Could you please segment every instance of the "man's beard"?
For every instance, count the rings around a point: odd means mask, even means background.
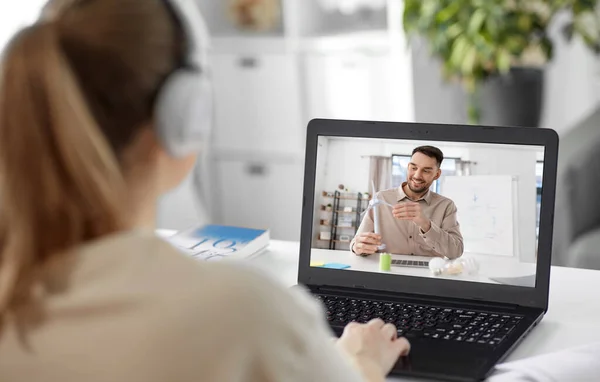
[[[421,187],[417,188],[413,187],[412,183],[414,179],[412,178],[411,178],[408,183],[408,186],[410,190],[414,193],[418,194],[423,193],[427,191],[431,185],[432,184],[423,183]]]

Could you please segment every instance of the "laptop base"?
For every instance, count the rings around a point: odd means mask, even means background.
[[[542,317],[541,312],[533,312],[529,309],[520,310],[513,307],[507,307],[483,305],[466,305],[462,302],[420,300],[412,298],[408,299],[374,298],[370,293],[366,296],[360,293],[317,293],[313,292],[324,305],[327,317],[333,331],[340,337],[348,321],[367,322],[375,317],[395,324],[399,331],[399,335],[405,336],[411,343],[411,352],[409,356],[401,358],[390,373],[394,375],[452,381],[482,381],[492,372],[494,365],[507,356],[510,352]],[[350,316],[355,310],[356,314]]]

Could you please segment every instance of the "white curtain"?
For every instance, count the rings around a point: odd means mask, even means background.
[[[470,176],[472,173],[472,166],[476,164],[475,163],[470,161],[464,161],[460,159],[456,161],[456,175],[461,176]]]
[[[369,187],[370,192],[373,192],[371,184],[375,184],[375,191],[380,191],[385,190],[391,188],[392,174],[392,161],[391,157],[372,156],[370,159]]]

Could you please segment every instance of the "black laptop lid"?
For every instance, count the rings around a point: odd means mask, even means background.
[[[308,127],[300,252],[299,283],[312,286],[342,287],[513,304],[547,310],[558,148],[558,135],[549,129],[330,120],[317,119],[310,122]],[[435,238],[441,242],[425,241],[426,234],[411,219],[398,223],[394,220],[392,205],[420,202],[423,209],[435,211],[435,219],[431,219],[437,230],[450,231],[462,241],[462,246],[448,246],[445,236]],[[358,228],[373,232],[373,187],[375,183],[376,201],[383,203],[377,207],[380,232],[385,248],[370,256],[362,257],[350,252],[350,245]],[[443,153],[440,175],[429,184],[429,171],[438,171],[436,166],[425,165],[412,155],[416,147],[434,147]],[[395,266],[386,269],[387,254],[398,263],[413,260],[428,262],[438,255],[445,268],[441,275],[427,268]],[[429,191],[421,201],[410,200],[411,191]],[[424,159],[436,157],[427,152]],[[453,262],[449,259],[457,256],[461,260]]]

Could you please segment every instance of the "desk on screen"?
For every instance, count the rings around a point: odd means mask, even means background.
[[[479,263],[479,272],[475,275],[464,274],[453,276],[434,276],[427,268],[392,266],[391,272],[380,272],[379,267],[379,256],[377,254],[365,257],[358,256],[349,251],[319,249],[313,248],[311,251],[311,262],[322,263],[344,263],[351,266],[346,271],[357,271],[383,273],[411,276],[433,278],[440,278],[452,280],[479,282],[498,284],[493,278],[507,278],[528,276],[535,274],[535,264],[531,263],[520,263],[517,259],[495,256],[466,253],[462,256],[474,258]],[[393,255],[392,259],[398,259],[428,261],[432,258],[421,256],[399,255]]]

